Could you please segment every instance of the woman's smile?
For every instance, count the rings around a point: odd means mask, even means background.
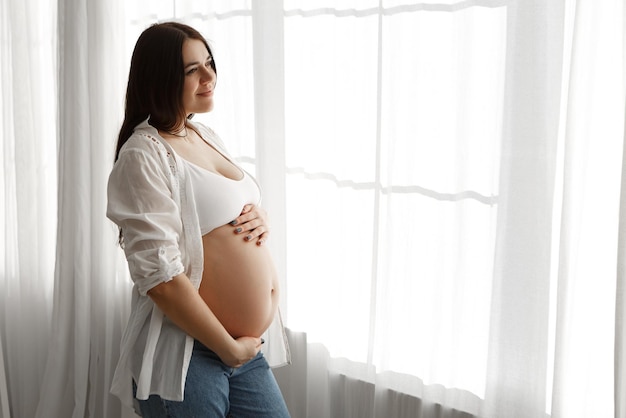
[[[198,95],[204,97],[211,97],[213,94],[213,89],[209,89],[211,90],[204,91],[197,94]]]

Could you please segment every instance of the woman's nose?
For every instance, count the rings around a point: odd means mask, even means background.
[[[204,83],[208,83],[212,81],[213,81],[216,76],[215,73],[212,68],[208,67],[204,67],[201,80]]]

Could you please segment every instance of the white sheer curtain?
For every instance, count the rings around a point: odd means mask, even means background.
[[[113,228],[104,217],[104,188],[123,105],[124,85],[131,51],[138,34],[151,22],[176,18],[197,27],[213,44],[219,75],[215,112],[198,117],[215,128],[241,162],[260,177],[273,226],[271,245],[283,283],[284,308],[292,342],[294,365],[275,370],[293,417],[626,417],[624,353],[625,192],[622,177],[625,114],[624,7],[622,0],[428,0],[330,0],[93,2],[81,0],[58,0],[58,4],[33,0],[1,3],[1,85],[2,173],[0,209],[4,248],[0,260],[0,329],[11,417],[131,417],[107,392],[128,307],[128,282]]]
[[[123,8],[116,2],[92,2],[80,0],[58,0],[58,75],[59,85],[58,106],[58,177],[59,186],[58,225],[51,338],[48,344],[49,354],[36,413],[37,417],[120,417],[124,415],[118,401],[109,394],[110,379],[116,362],[122,328],[129,309],[128,280],[116,246],[116,230],[105,217],[106,197],[106,183],[113,159],[113,147],[123,111],[123,96],[127,65],[123,62],[125,26]]]
[[[56,74],[50,70],[56,67],[56,8],[52,2],[26,1],[1,1],[0,6],[0,127],[2,139],[0,165],[0,343],[4,356],[0,360],[0,416],[30,417],[34,415],[47,355],[48,337],[50,333],[55,246],[56,218],[56,159],[57,131]]]
[[[615,414],[614,402],[624,391],[613,365],[623,352],[621,328],[616,328],[616,274],[620,171],[622,165],[624,102],[624,12],[622,2],[465,1],[317,2],[285,1],[285,45],[288,326],[307,334],[296,338],[297,367],[279,372],[292,408],[301,416],[371,417],[452,416],[459,413],[495,417],[607,417]]]
[[[128,284],[123,274],[118,278],[116,271],[125,268],[116,260],[115,231],[104,217],[106,177],[112,164],[112,149],[123,105],[123,36],[125,24],[114,4],[76,1],[45,2],[41,1],[8,2],[2,1],[2,98],[3,174],[1,207],[3,239],[0,275],[2,286],[1,332],[11,417],[122,416],[118,402],[110,400],[108,388],[127,305]]]
[[[616,302],[615,351],[615,391],[616,395],[615,404],[615,417],[626,417],[626,395],[623,388],[626,387],[626,171],[623,163],[622,170],[620,210],[620,217],[618,250],[617,289]],[[626,161],[626,147],[624,147],[623,161]]]
[[[616,276],[621,174],[623,165],[625,68],[624,21],[624,2],[578,2],[571,15],[571,65],[566,78],[568,99],[564,102],[560,168],[563,174],[560,182],[562,195],[556,208],[560,216],[559,235],[555,237],[559,252],[555,298],[556,309],[554,365],[553,414],[557,416],[612,416],[613,406],[608,402],[614,394],[616,403],[615,416],[624,417],[625,388],[618,367],[614,368],[614,359],[619,359],[625,353],[623,345],[614,344],[626,337],[621,329],[623,302],[616,303],[616,288],[623,288],[624,276]],[[611,382],[614,377],[615,393]]]

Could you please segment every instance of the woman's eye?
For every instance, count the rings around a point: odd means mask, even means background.
[[[187,71],[186,75],[190,75],[197,71],[197,68],[193,68],[191,69],[188,71]]]

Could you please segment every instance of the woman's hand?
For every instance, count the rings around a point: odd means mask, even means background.
[[[230,224],[234,226],[235,233],[244,235],[244,239],[247,241],[252,241],[256,239],[256,245],[263,245],[267,240],[269,234],[268,217],[267,213],[263,208],[250,204],[244,205],[244,207],[240,215],[234,220]]]
[[[227,353],[221,355],[220,358],[227,366],[236,368],[243,365],[255,357],[258,353],[264,341],[260,338],[250,337],[241,337],[234,340],[235,344]]]

